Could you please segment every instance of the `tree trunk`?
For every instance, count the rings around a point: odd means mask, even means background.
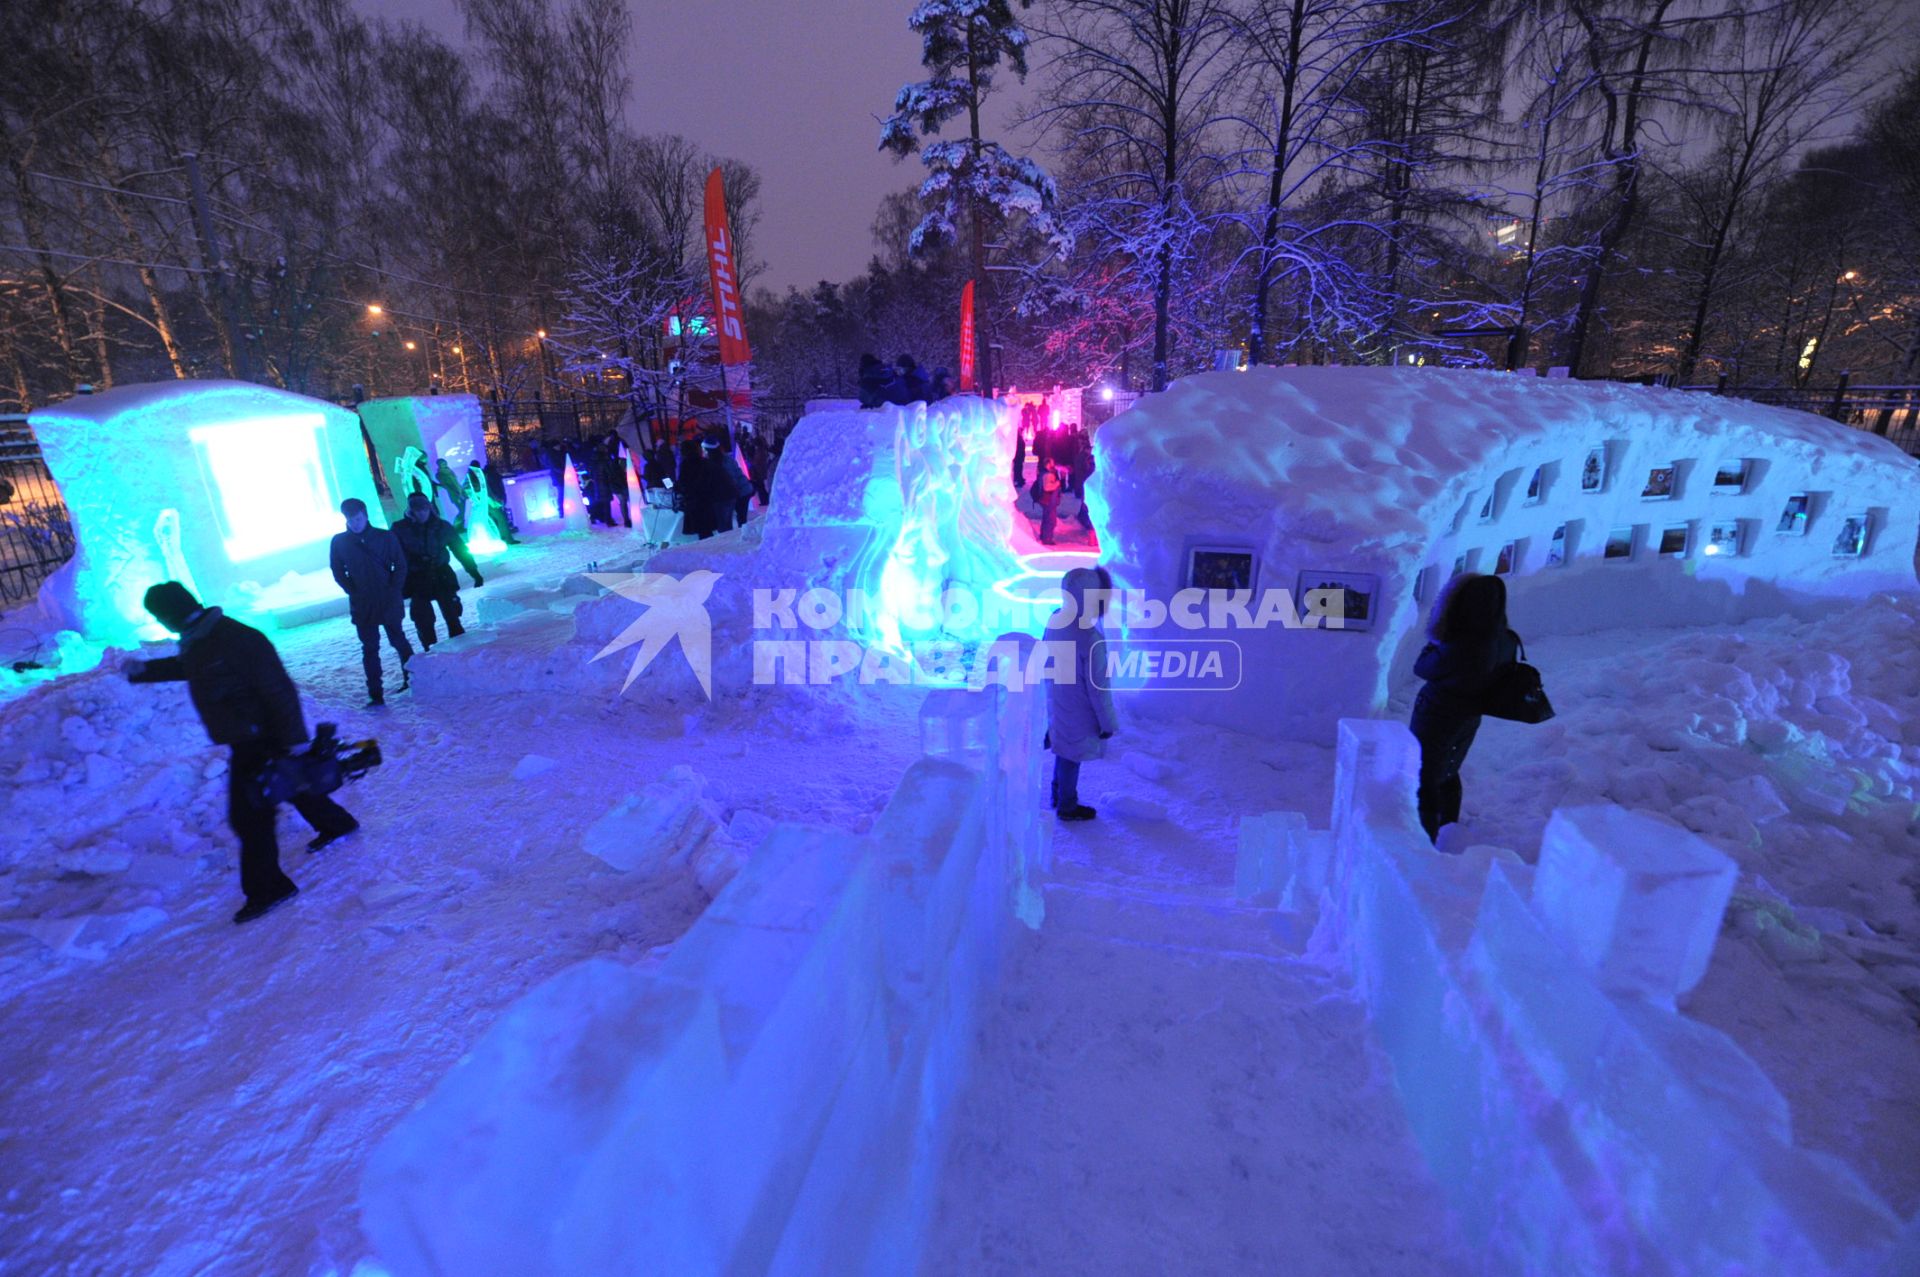
[[[977,198],[971,194],[968,199],[971,224],[971,277],[974,284],[976,340],[976,370],[981,394],[988,399],[993,397],[997,371],[994,358],[992,307],[985,263],[985,219]],[[969,122],[973,173],[978,176],[982,153],[977,59],[973,43],[972,25],[968,25]]]
[[[1249,365],[1261,365],[1266,359],[1266,324],[1273,269],[1273,253],[1277,243],[1281,204],[1284,194],[1284,178],[1291,139],[1306,0],[1293,0],[1289,13],[1289,35],[1286,66],[1282,76],[1280,118],[1273,144],[1271,173],[1262,235],[1260,256],[1251,314],[1249,342]]]

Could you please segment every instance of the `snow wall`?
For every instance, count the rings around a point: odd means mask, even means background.
[[[1319,904],[1315,949],[1337,953],[1353,971],[1420,1147],[1488,1271],[1603,1276],[1619,1273],[1769,1273],[1776,1277],[1893,1276],[1920,1271],[1920,1218],[1906,1225],[1840,1160],[1795,1146],[1789,1106],[1762,1071],[1729,1037],[1676,1011],[1675,1000],[1704,975],[1738,871],[1731,859],[1687,831],[1613,805],[1557,810],[1545,831],[1538,868],[1488,847],[1449,857],[1430,849],[1411,809],[1419,747],[1401,723],[1351,720],[1341,722],[1331,831],[1312,831],[1297,812],[1243,820],[1237,893],[1246,899]]]
[[[192,381],[133,385],[72,399],[32,413],[29,421],[73,518],[78,552],[40,588],[41,605],[57,622],[95,642],[126,645],[161,633],[140,602],[147,587],[167,579],[181,580],[205,600],[253,620],[305,619],[329,608],[344,613],[345,602],[328,574],[327,543],[343,526],[337,507],[346,497],[360,497],[374,512],[381,508],[356,415],[324,401],[244,382]]]
[[[1208,569],[1250,575],[1253,592],[1338,586],[1371,594],[1366,622],[1341,629],[1129,628],[1128,638],[1228,639],[1241,645],[1238,687],[1146,691],[1129,698],[1130,708],[1213,721],[1255,734],[1331,743],[1340,717],[1370,717],[1384,708],[1390,682],[1409,673],[1435,592],[1457,569],[1509,575],[1512,624],[1523,635],[1728,621],[1915,588],[1915,549],[1920,527],[1920,464],[1877,436],[1803,413],[1694,392],[1442,369],[1308,367],[1205,374],[1181,380],[1098,429],[1090,501],[1106,558],[1121,585],[1164,603]],[[1858,554],[1835,552],[1850,518],[1865,521]],[[1804,497],[1804,516],[1775,531],[1794,497]],[[1715,491],[1721,470],[1739,471],[1737,490]]]
[[[376,1149],[363,1179],[362,1223],[384,1269],[399,1277],[611,1273],[888,1275],[915,1268],[983,997],[997,978],[1003,926],[1048,845],[1040,814],[1043,705],[1037,693],[937,691],[936,719],[985,723],[976,747],[914,763],[869,834],[780,825],[658,967],[642,970],[599,959],[574,966],[517,1001]],[[657,862],[636,846],[633,863]]]
[[[916,641],[950,638],[981,642],[998,636],[998,629],[958,634],[943,626],[935,600],[949,586],[982,596],[1023,572],[1010,548],[1012,517],[1005,486],[1015,423],[1006,406],[969,395],[933,403],[865,410],[832,407],[803,416],[786,441],[768,510],[743,530],[669,548],[647,561],[644,571],[680,578],[702,571],[717,574],[705,604],[711,622],[713,694],[738,693],[755,684],[755,641],[850,639],[876,650],[900,651]],[[753,592],[761,589],[793,598],[813,589],[839,595],[864,591],[866,610],[822,626],[755,626]],[[613,642],[640,615],[633,599],[610,593],[579,606],[573,615],[577,640],[598,645]],[[643,677],[648,698],[701,696],[685,660],[654,660]]]
[[[411,476],[407,473],[408,449],[417,449],[424,456],[428,474],[437,475],[438,462],[445,458],[457,478],[464,479],[470,462],[486,462],[484,427],[480,400],[474,395],[441,395],[364,400],[357,408],[379,462],[385,482],[381,500],[389,523],[403,516]],[[456,522],[458,513],[450,499],[436,488],[427,488],[445,519]]]

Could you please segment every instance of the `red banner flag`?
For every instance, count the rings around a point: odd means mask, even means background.
[[[960,330],[959,371],[959,391],[975,391],[975,366],[976,360],[974,304],[974,284],[970,279],[963,287]]]
[[[747,374],[751,356],[744,328],[744,318],[735,270],[734,245],[727,218],[721,170],[716,166],[710,173],[705,188],[705,227],[718,350],[725,374],[729,400],[736,411],[745,411],[750,401]]]

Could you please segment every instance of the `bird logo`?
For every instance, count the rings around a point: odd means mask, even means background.
[[[647,610],[594,655],[595,661],[630,647],[638,646],[622,687],[623,694],[660,653],[677,637],[687,661],[708,699],[712,698],[711,677],[712,654],[711,619],[705,605],[720,574],[700,568],[679,578],[660,573],[588,573],[589,578],[612,592],[643,605]]]

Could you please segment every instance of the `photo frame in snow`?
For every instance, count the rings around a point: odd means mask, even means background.
[[[1482,502],[1478,509],[1477,522],[1482,525],[1494,523],[1496,516],[1496,504],[1498,492],[1498,485],[1488,489]]]
[[[1252,548],[1242,546],[1195,545],[1189,547],[1185,584],[1186,588],[1205,590],[1252,591],[1257,580],[1258,556]]]
[[[1539,505],[1544,501],[1545,489],[1545,466],[1537,466],[1531,471],[1523,499],[1523,504],[1527,506]]]
[[[1551,536],[1549,543],[1546,562],[1548,567],[1560,567],[1566,564],[1568,553],[1569,529],[1567,524],[1563,523],[1556,527]]]
[[[1378,610],[1379,590],[1379,576],[1371,574],[1324,570],[1304,570],[1299,573],[1296,605],[1304,615],[1308,609],[1306,600],[1311,592],[1331,590],[1344,592],[1343,608],[1336,608],[1330,614],[1327,628],[1351,631],[1367,631],[1373,628]],[[1342,623],[1336,626],[1331,623],[1334,616],[1343,616]]]
[[[1654,467],[1649,470],[1641,496],[1643,500],[1654,501],[1672,500],[1677,494],[1677,463],[1670,463],[1665,466]]]
[[[1683,523],[1668,525],[1663,528],[1658,546],[1658,557],[1685,557],[1688,551],[1689,537],[1689,524]]]
[[[1425,602],[1432,594],[1433,577],[1438,573],[1438,565],[1429,565],[1421,569],[1416,573],[1413,584],[1413,598],[1416,603]]]
[[[1792,494],[1787,500],[1775,528],[1777,535],[1802,536],[1807,533],[1810,523],[1811,496],[1806,492]]]
[[[1477,559],[1478,550],[1469,550],[1463,552],[1455,558],[1452,571],[1452,577],[1458,577],[1471,571]]]
[[[1745,457],[1720,461],[1716,467],[1713,482],[1710,490],[1712,495],[1739,495],[1745,493],[1750,473],[1750,462]]]
[[[1596,494],[1604,492],[1606,479],[1606,459],[1604,446],[1596,446],[1588,450],[1580,472],[1580,491],[1585,494]]]
[[[1634,535],[1635,531],[1634,527],[1629,526],[1610,529],[1603,550],[1603,558],[1607,560],[1629,560],[1633,558]]]
[[[1703,557],[1716,557],[1725,558],[1740,557],[1742,553],[1741,524],[1737,521],[1729,520],[1714,523],[1707,529],[1706,540],[1702,548]]]
[[[1498,553],[1494,570],[1495,575],[1509,575],[1515,570],[1518,560],[1518,542],[1510,541],[1503,544]]]
[[[1862,557],[1866,551],[1870,529],[1870,516],[1865,512],[1847,514],[1843,519],[1832,547],[1832,554],[1837,557]]]

